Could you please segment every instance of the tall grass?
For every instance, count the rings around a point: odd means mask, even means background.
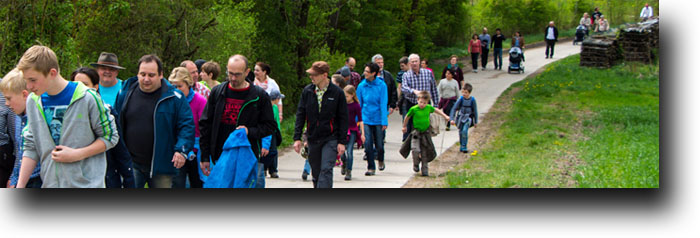
[[[502,96],[496,104],[512,103],[511,110],[489,112],[504,119],[503,125],[494,129],[497,133],[492,143],[484,148],[468,148],[480,152],[447,176],[447,187],[585,187],[626,188],[633,187],[656,188],[659,184],[659,88],[658,65],[619,65],[609,69],[579,68],[579,56],[575,55],[548,66],[541,75],[514,84],[507,92],[515,89],[520,90],[511,98]]]

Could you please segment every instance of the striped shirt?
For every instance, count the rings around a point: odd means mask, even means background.
[[[410,102],[417,105],[417,97],[414,93],[414,91],[426,91],[430,92],[431,98],[433,105],[437,105],[439,100],[436,86],[434,76],[428,69],[420,68],[418,74],[415,74],[412,69],[403,74],[401,89],[402,93],[408,100]]]

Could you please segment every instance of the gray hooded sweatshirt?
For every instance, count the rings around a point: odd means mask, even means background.
[[[40,176],[43,182],[42,188],[105,188],[106,158],[103,152],[73,163],[66,163],[56,162],[51,159],[51,152],[56,145],[52,137],[44,115],[40,97],[32,93],[26,102],[26,111],[28,118],[28,125],[23,129],[24,145],[23,157],[27,157],[37,161],[41,166]],[[78,83],[69,105],[65,111],[59,144],[76,149],[85,147],[91,144],[98,138],[105,143],[107,150],[115,146],[119,138],[114,119],[95,90]]]

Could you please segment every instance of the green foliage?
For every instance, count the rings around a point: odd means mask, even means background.
[[[25,50],[35,44],[43,44],[52,48],[58,55],[62,75],[67,76],[76,68],[94,62],[102,51],[116,53],[125,69],[120,72],[120,78],[125,79],[137,73],[136,64],[141,56],[152,53],[158,54],[165,63],[165,76],[184,59],[204,59],[217,61],[224,71],[228,57],[234,54],[244,54],[252,64],[260,60],[271,65],[271,77],[277,80],[286,96],[285,115],[292,113],[299,96],[300,88],[309,83],[305,71],[313,61],[322,60],[330,63],[332,72],[341,67],[346,57],[353,56],[361,66],[378,53],[384,56],[386,69],[394,73],[399,70],[398,59],[411,53],[418,53],[424,59],[439,59],[454,54],[466,56],[466,45],[469,36],[487,26],[492,34],[496,28],[501,28],[506,36],[519,29],[530,43],[529,37],[539,37],[548,20],[554,20],[561,30],[574,28],[583,12],[591,12],[593,6],[599,6],[613,25],[634,21],[645,1],[561,0],[380,0],[301,0],[297,1],[261,0],[239,0],[235,1],[213,0],[156,0],[148,1],[126,0],[101,1],[87,0],[58,1],[42,0],[5,0],[0,8],[0,72],[7,72],[12,69]],[[658,11],[658,1],[650,1],[651,5]]]
[[[503,104],[505,99],[512,103],[511,111],[494,111],[493,117],[503,117],[504,123],[498,128],[494,128],[498,133],[487,148],[469,148],[480,151],[477,155],[471,157],[464,167],[448,174],[448,187],[603,187],[607,188],[632,187],[657,188],[659,184],[659,82],[658,65],[621,65],[608,69],[583,68],[579,66],[579,56],[572,56],[547,67],[544,73],[514,84],[509,90],[519,89],[512,98],[502,96],[496,104]]]

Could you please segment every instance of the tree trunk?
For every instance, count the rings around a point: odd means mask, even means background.
[[[309,36],[305,34],[297,34],[298,39],[296,42],[296,50],[297,54],[296,63],[297,76],[300,81],[305,77],[305,72],[304,59],[308,56],[310,47]],[[299,13],[299,20],[297,25],[298,29],[298,32],[302,32],[307,26],[308,14],[310,4],[308,0],[305,0],[301,2]]]

